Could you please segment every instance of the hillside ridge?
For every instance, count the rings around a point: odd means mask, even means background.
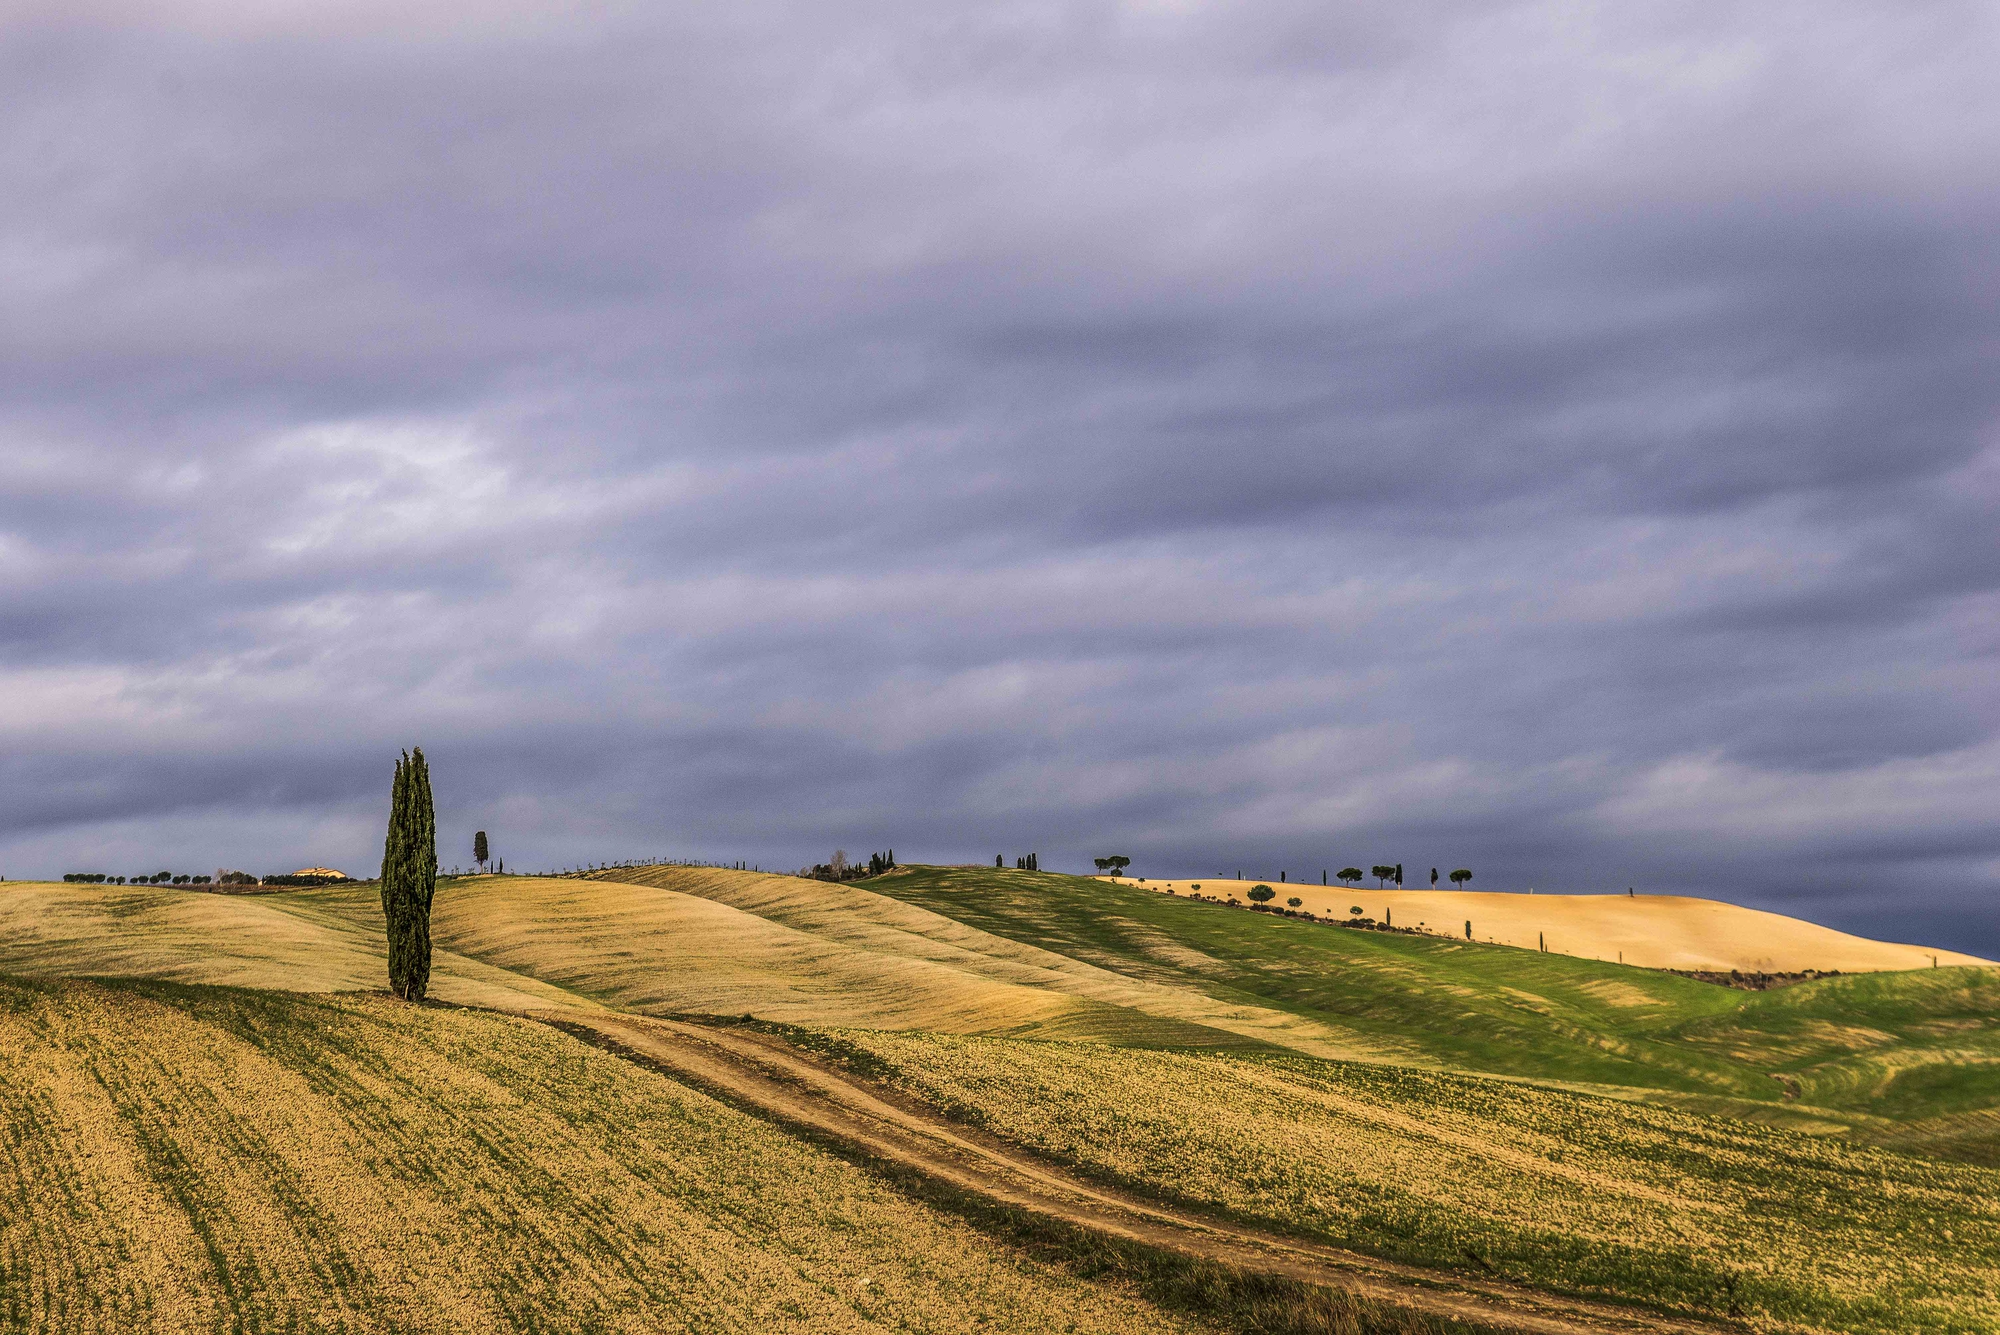
[[[1874,940],[1776,912],[1691,896],[1607,894],[1572,895],[1456,890],[1397,890],[1233,879],[1094,877],[1100,881],[1179,895],[1246,902],[1253,887],[1269,885],[1278,908],[1300,898],[1299,912],[1337,921],[1359,916],[1463,940],[1467,921],[1475,941],[1666,970],[1774,973],[1896,971],[1930,967],[1991,966],[1995,961],[1947,949]]]

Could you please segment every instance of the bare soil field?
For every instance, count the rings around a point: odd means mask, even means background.
[[[1874,941],[1798,919],[1718,901],[1680,896],[1570,895],[1380,889],[1228,879],[1165,880],[1104,877],[1153,891],[1244,902],[1257,884],[1271,885],[1278,908],[1298,897],[1301,912],[1338,919],[1360,916],[1463,940],[1467,921],[1474,941],[1552,952],[1655,969],[1761,972],[1860,972],[1992,964],[1978,957],[1921,946]]]

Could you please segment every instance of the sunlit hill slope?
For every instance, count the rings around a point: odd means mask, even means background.
[[[1472,940],[1661,969],[1731,972],[1857,972],[1991,964],[1977,956],[1927,947],[1874,941],[1791,917],[1718,901],[1684,896],[1565,895],[1406,890],[1236,880],[1124,880],[1157,892],[1245,901],[1255,885],[1269,884],[1280,907],[1300,898],[1299,912],[1340,919],[1359,915],[1445,936]]]

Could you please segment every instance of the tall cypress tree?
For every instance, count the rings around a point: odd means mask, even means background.
[[[437,867],[434,808],[427,764],[420,747],[405,753],[396,766],[381,875],[382,904],[387,922],[390,987],[398,996],[408,1000],[422,1000],[427,992],[431,955],[429,920],[435,891]]]

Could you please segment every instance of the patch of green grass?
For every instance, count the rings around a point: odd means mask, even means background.
[[[1899,1123],[2000,1108],[2000,969],[1953,969],[1844,976],[1760,993],[1737,991],[1657,971],[1445,938],[1358,930],[1241,910],[1086,878],[1005,870],[914,868],[868,882],[869,888],[990,932],[1126,974],[1337,1024],[1416,1060],[1454,1069],[1665,1094],[1802,1122],[1845,1111],[1869,1135],[1871,1120]],[[1938,1143],[1947,1152],[1980,1159],[1987,1143],[1955,1126]]]

